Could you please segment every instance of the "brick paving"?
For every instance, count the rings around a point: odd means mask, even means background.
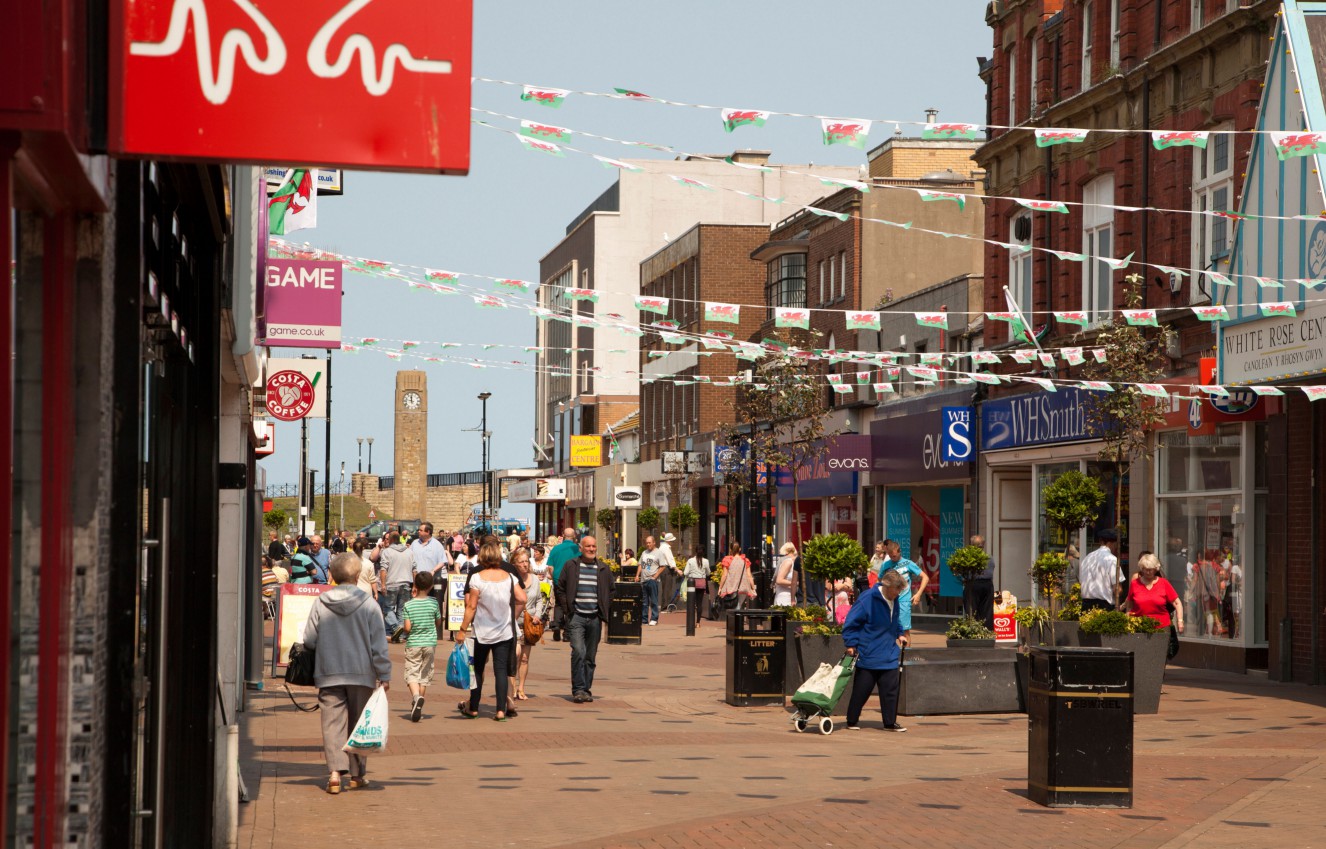
[[[1326,690],[1205,671],[1170,668],[1159,716],[1137,716],[1135,732],[1135,801],[1132,810],[1045,809],[1026,799],[1027,735],[1024,715],[904,717],[907,735],[881,733],[877,708],[867,708],[861,732],[795,734],[781,708],[735,708],[724,704],[724,639],[716,623],[706,623],[696,638],[685,638],[680,614],[666,614],[640,646],[601,646],[594,703],[580,706],[568,701],[569,647],[551,642],[536,648],[528,689],[533,696],[508,723],[493,723],[491,693],[477,721],[457,714],[458,691],[437,685],[420,724],[405,720],[409,697],[397,666],[388,752],[368,760],[375,788],[327,797],[317,715],[298,713],[273,679],[241,716],[242,770],[252,801],[241,806],[241,847],[299,846],[311,839],[342,838],[355,847],[399,847],[406,837],[446,840],[451,845],[537,845],[549,847],[820,847],[890,843],[929,847],[967,847],[982,841],[1023,846],[1158,849],[1274,846],[1278,849],[1326,846],[1322,800],[1326,786]]]

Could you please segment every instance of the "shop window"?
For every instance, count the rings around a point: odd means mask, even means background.
[[[1083,265],[1082,309],[1088,314],[1089,321],[1094,324],[1103,322],[1111,318],[1113,289],[1113,272],[1104,259],[1114,257],[1113,220],[1114,185],[1112,175],[1104,175],[1085,185],[1083,192],[1083,252],[1089,258]]]
[[[1017,79],[1018,73],[1016,44],[1007,51],[1007,64],[1009,124],[1015,126],[1018,122],[1018,100]]]
[[[1116,72],[1120,69],[1121,57],[1121,46],[1122,32],[1120,14],[1120,0],[1110,0],[1110,31],[1111,39],[1109,63],[1111,70]]]
[[[1034,310],[1033,293],[1033,252],[1009,251],[1009,289],[1019,308],[1027,314]],[[1030,246],[1032,238],[1032,219],[1030,213],[1016,215],[1010,222],[1010,242],[1014,244]]]
[[[1159,435],[1160,447],[1158,482],[1160,494],[1220,490],[1236,490],[1242,487],[1240,453],[1242,439],[1238,425],[1224,425],[1210,436],[1191,436],[1185,431],[1164,432]]]
[[[771,310],[769,318],[772,319],[772,307],[806,307],[806,254],[800,253],[783,255],[768,263],[768,275],[766,285],[766,304]]]
[[[1081,43],[1082,47],[1081,62],[1081,90],[1085,91],[1092,85],[1092,76],[1093,48],[1092,43],[1093,33],[1092,18],[1094,10],[1093,3],[1088,0],[1082,4]]]
[[[1037,96],[1038,84],[1039,40],[1033,35],[1030,42],[1029,81],[1028,88],[1028,117],[1035,117],[1039,105]]]

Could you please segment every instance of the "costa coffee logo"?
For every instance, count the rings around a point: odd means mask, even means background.
[[[296,421],[307,416],[314,406],[315,398],[315,386],[302,372],[291,370],[284,370],[271,375],[267,381],[266,404],[269,413],[272,417],[282,421]]]
[[[834,470],[869,470],[869,461],[865,458],[846,458],[842,459],[834,458],[829,459],[827,464],[829,469]]]

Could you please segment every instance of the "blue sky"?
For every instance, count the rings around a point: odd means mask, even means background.
[[[991,55],[984,0],[837,0],[818,4],[721,0],[675,0],[666,4],[593,1],[556,4],[511,0],[475,3],[474,75],[573,90],[608,91],[621,86],[679,102],[873,119],[923,120],[926,107],[938,108],[941,120],[982,122],[986,109],[975,57]],[[433,268],[537,280],[539,259],[560,240],[569,221],[613,182],[616,175],[585,155],[559,159],[525,151],[512,136],[471,126],[471,170],[466,178],[349,172],[344,196],[321,199],[317,229],[298,232],[291,238],[341,253]],[[401,368],[425,368],[430,393],[428,470],[433,473],[476,470],[481,467],[479,434],[479,392],[492,392],[488,407],[494,468],[532,465],[534,372],[388,359],[378,352],[334,353],[332,479],[344,460],[348,476],[357,467],[357,437],[374,436],[373,472],[391,474],[395,372]],[[726,135],[717,112],[573,95],[558,111],[520,102],[518,88],[475,82],[472,106],[621,139],[647,141],[699,153],[728,153],[737,148],[770,149],[775,163],[865,164],[864,151],[821,145],[818,121],[773,116],[764,128],[745,127]],[[478,309],[469,299],[410,291],[403,282],[347,274],[342,333],[349,343],[366,336],[424,342],[414,353],[441,354],[438,343],[533,345],[534,319],[523,311]],[[299,425],[277,423],[277,453],[263,462],[270,484],[297,480]],[[668,155],[576,137],[572,146],[617,159]],[[515,349],[460,347],[445,354],[532,362],[534,356]],[[321,470],[324,451],[323,422],[311,421],[310,456]],[[875,124],[871,147],[894,131],[891,125]],[[294,349],[277,349],[277,356],[297,356]]]

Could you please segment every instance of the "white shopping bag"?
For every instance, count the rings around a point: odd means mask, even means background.
[[[838,677],[838,667],[827,663],[822,663],[817,671],[798,689],[798,693],[815,694],[830,698]]]
[[[347,742],[343,747],[343,751],[354,753],[380,752],[386,747],[388,736],[388,700],[384,690],[379,686],[370,697],[363,710]]]

